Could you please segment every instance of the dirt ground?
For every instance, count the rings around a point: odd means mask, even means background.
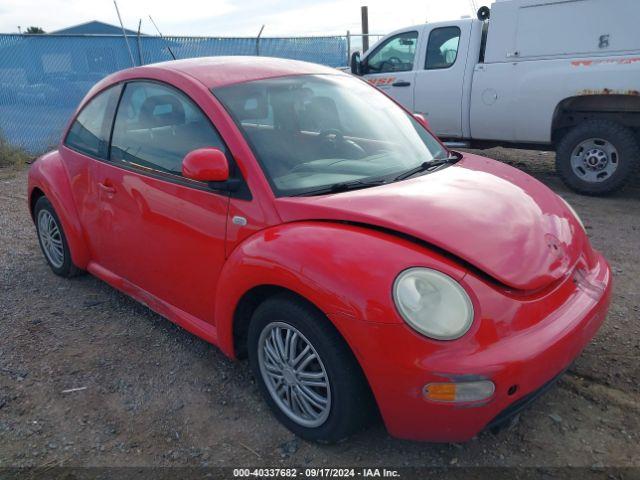
[[[0,467],[55,466],[315,466],[536,466],[584,466],[596,471],[603,467],[640,466],[640,182],[636,181],[616,196],[590,199],[567,191],[553,171],[553,154],[494,149],[484,154],[513,164],[536,176],[568,200],[582,216],[594,246],[605,253],[615,273],[614,299],[606,324],[558,385],[518,418],[508,429],[495,435],[486,431],[467,444],[423,444],[390,438],[380,424],[337,446],[321,446],[298,440],[271,416],[253,380],[247,362],[232,363],[214,348],[89,275],[66,281],[51,273],[38,247],[35,230],[26,209],[26,171],[0,170]]]

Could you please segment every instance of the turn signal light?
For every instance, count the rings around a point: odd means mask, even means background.
[[[423,393],[424,399],[437,402],[474,402],[484,400],[489,398],[495,393],[495,386],[493,382],[487,380],[483,381],[460,382],[430,383],[424,386]]]

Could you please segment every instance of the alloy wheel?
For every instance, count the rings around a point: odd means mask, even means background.
[[[64,263],[64,249],[61,232],[56,220],[48,210],[44,209],[38,213],[38,234],[44,252],[47,258],[54,268],[61,268]]]
[[[260,336],[258,344],[258,357],[260,372],[269,393],[280,409],[292,420],[302,426],[312,428],[321,426],[328,418],[331,408],[331,390],[328,375],[321,358],[309,340],[297,328],[282,322],[274,322],[265,326]]]

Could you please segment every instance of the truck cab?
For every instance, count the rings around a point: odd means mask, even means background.
[[[480,37],[483,23],[469,19],[462,19],[457,21],[418,25],[396,31],[384,38],[371,49],[361,63],[360,73],[371,83],[387,93],[415,113],[419,113],[425,116],[436,130],[437,134],[444,138],[463,138],[469,128],[467,115],[463,114],[463,104],[460,100],[465,87],[465,71],[471,48],[479,56]]]
[[[433,131],[445,141],[481,148],[501,145],[510,147],[556,150],[558,172],[567,185],[581,193],[597,195],[609,193],[621,187],[637,168],[640,157],[640,34],[636,24],[640,14],[640,2],[631,0],[498,0],[489,8],[481,7],[477,19],[466,18],[445,22],[423,24],[400,29],[381,39],[360,59],[357,52],[352,59],[352,71],[387,93],[413,112],[422,114],[429,122]]]

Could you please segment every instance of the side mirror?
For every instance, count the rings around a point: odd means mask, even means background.
[[[426,129],[431,132],[430,124],[424,115],[419,113],[414,113],[413,115],[416,120]]]
[[[351,57],[351,73],[358,76],[362,75],[362,68],[360,56],[360,52],[354,52]]]
[[[182,164],[182,173],[185,178],[205,182],[224,182],[229,180],[229,166],[225,155],[220,149],[209,147],[194,150],[188,153],[184,158]]]

